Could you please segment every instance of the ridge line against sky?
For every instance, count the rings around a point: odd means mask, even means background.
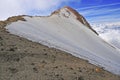
[[[100,33],[104,39],[108,40],[108,42],[110,42],[120,47],[119,43],[120,45],[120,35],[119,37],[120,31],[120,27],[119,29],[120,21],[120,0],[0,0],[0,20],[4,20],[8,18],[8,17],[20,15],[40,16],[45,16],[49,15],[54,11],[64,6],[69,6],[75,9],[81,14],[85,17],[90,24],[96,24],[96,30],[99,32],[103,31],[103,27],[105,31],[105,33]],[[107,29],[106,26],[107,25],[101,26],[97,26],[97,24],[101,24],[108,23],[108,24],[112,23],[113,25],[116,24],[116,21],[118,26],[117,30],[116,29],[109,29],[110,25]],[[116,26],[112,26],[114,27]]]
[[[22,15],[27,15],[36,16],[34,15],[41,16],[50,15],[51,13],[51,12],[55,11],[55,10],[67,5],[68,6],[69,6],[75,9],[81,14],[91,23],[105,22],[109,22],[113,21],[116,22],[120,22],[120,1],[118,0],[111,0],[107,1],[103,0],[90,0],[92,1],[86,0],[48,0],[50,1],[46,0],[1,0],[0,5],[0,20],[4,20],[11,16]]]

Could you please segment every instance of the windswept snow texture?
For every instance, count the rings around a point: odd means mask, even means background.
[[[118,48],[120,49],[120,22],[114,22],[112,23],[105,23],[101,24],[103,23],[99,24],[92,24],[93,28],[99,33],[100,37],[107,41],[108,42],[112,44]]]
[[[10,33],[26,38],[35,42],[38,42],[42,44],[62,50],[70,53],[75,56],[88,60],[89,60],[90,63],[97,65],[99,65],[107,70],[116,74],[120,75],[120,53],[117,49],[110,45],[100,38],[93,32],[84,25],[81,23],[76,19],[74,14],[70,13],[68,13],[64,10],[62,10],[60,14],[56,14],[49,17],[23,17],[28,21],[21,21],[15,22],[11,24],[6,27]]]

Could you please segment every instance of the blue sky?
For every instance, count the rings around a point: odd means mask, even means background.
[[[23,15],[21,14],[30,15],[39,15],[37,16],[44,15],[48,15],[55,10],[64,6],[66,6],[66,5],[71,7],[75,9],[87,19],[90,23],[94,23],[109,22],[120,22],[120,0],[1,0],[0,7],[0,20],[4,20],[11,16],[18,15]]]
[[[68,4],[70,6],[74,8],[88,20],[89,22],[93,23],[97,23],[110,22],[114,22],[112,21],[116,22],[120,22],[120,0],[76,0],[79,2],[76,2],[72,3],[72,2]]]

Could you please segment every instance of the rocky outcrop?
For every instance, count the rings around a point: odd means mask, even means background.
[[[13,22],[15,22],[19,20],[23,21],[27,21],[23,18],[23,15],[19,16],[16,16],[10,17],[6,20],[4,21],[0,21],[0,28],[3,28],[7,25]]]

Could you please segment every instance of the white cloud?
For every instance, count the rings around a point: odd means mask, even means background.
[[[107,41],[114,45],[120,49],[120,34],[119,36],[120,32],[120,31],[116,30],[109,30],[109,31],[103,34],[100,34],[101,37]]]
[[[32,12],[30,11],[40,10],[38,11],[43,11],[44,14],[45,12],[48,13],[47,11],[49,11],[49,12],[54,9],[54,10],[64,3],[64,4],[69,2],[74,0],[1,0],[0,3],[0,19],[5,19],[10,16],[22,14],[28,14]]]
[[[99,33],[101,38],[102,38],[108,42],[112,44],[118,48],[120,49],[120,22],[115,22],[117,23],[111,23],[97,24],[92,24],[93,28]]]
[[[15,0],[4,0],[0,1],[0,19],[4,19],[9,16],[16,15],[20,14],[21,12],[21,14],[25,12],[23,11],[25,10],[21,9],[21,7],[17,1]]]
[[[113,6],[120,5],[120,3],[114,3],[112,4],[108,4],[96,6],[85,7],[83,8],[79,8],[76,10],[85,10],[97,8],[108,7]]]
[[[113,22],[120,21],[120,17],[119,19],[120,15],[119,16],[120,12],[120,8],[117,6],[120,5],[120,3],[112,3],[114,4],[110,4],[95,6],[87,7],[83,8],[79,8],[77,9],[81,14],[87,18],[87,20],[91,22],[91,23],[95,23],[98,22],[96,23],[105,22],[110,22],[111,20],[111,22],[115,21]]]
[[[65,1],[66,0],[19,0],[19,3],[22,5],[20,6],[24,8],[23,9],[29,10],[33,9],[44,10],[49,9],[53,7],[59,6],[61,3]]]

